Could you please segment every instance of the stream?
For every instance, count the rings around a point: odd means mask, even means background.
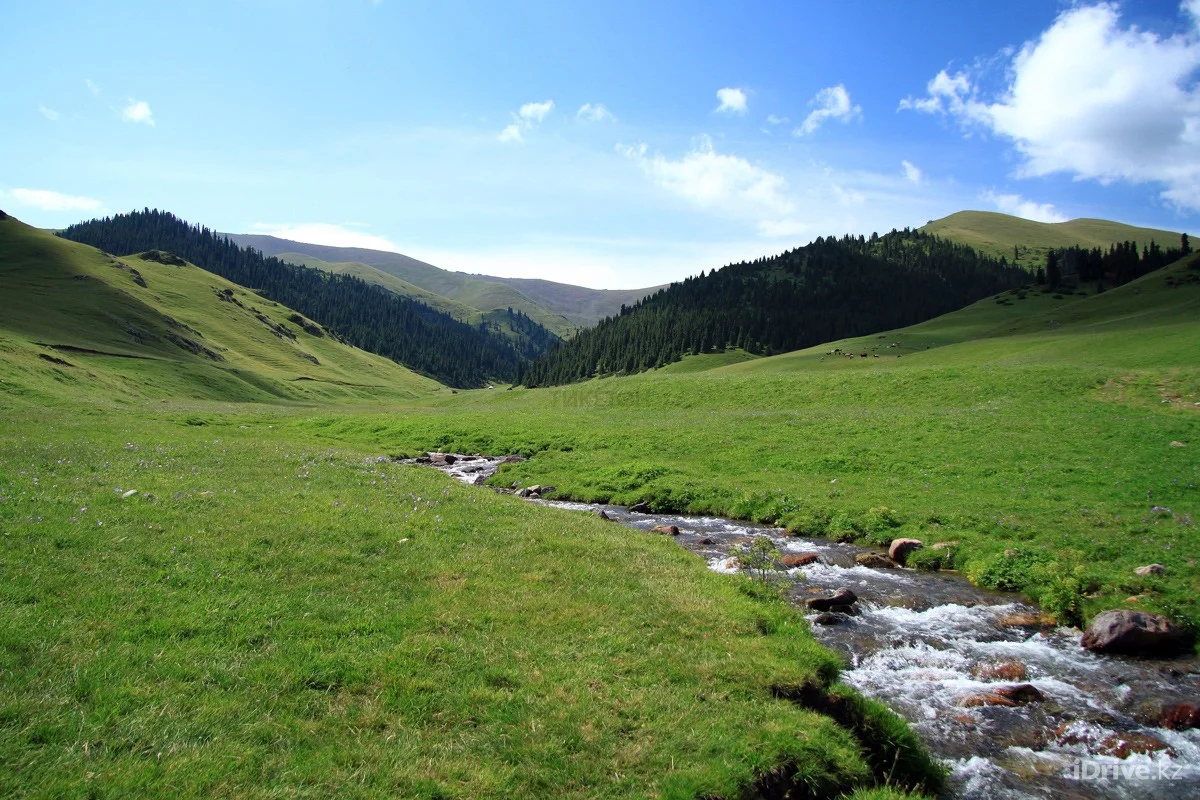
[[[855,564],[855,556],[877,550],[820,539],[794,536],[780,529],[716,518],[633,512],[623,507],[534,499],[530,501],[580,513],[602,510],[613,522],[647,531],[656,526],[678,526],[675,542],[704,559],[713,572],[738,573],[737,553],[756,537],[768,536],[782,554],[816,554],[814,563],[788,570],[778,563],[776,575],[794,580],[787,597],[807,615],[817,638],[847,660],[843,680],[903,716],[950,772],[946,798],[1200,798],[1200,729],[1177,731],[1158,726],[1163,707],[1200,701],[1200,658],[1153,660],[1094,654],[1079,646],[1080,630],[1041,625],[1039,610],[1017,595],[980,589],[956,573],[870,568]],[[505,459],[456,455],[453,463],[431,465],[465,483],[482,484]],[[805,607],[806,599],[845,587],[859,596],[853,614],[814,614]],[[996,693],[1017,685],[1035,687],[1041,698],[1015,705],[995,704]]]

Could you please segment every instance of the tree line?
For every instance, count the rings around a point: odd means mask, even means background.
[[[1102,291],[1106,282],[1113,286],[1122,285],[1174,262],[1191,252],[1189,239],[1186,233],[1181,236],[1179,248],[1165,248],[1153,241],[1139,249],[1137,242],[1129,241],[1112,244],[1107,250],[1100,248],[1085,249],[1077,246],[1048,251],[1045,266],[1037,268],[1036,282],[1056,288],[1067,283],[1095,282]]]
[[[489,380],[514,380],[523,363],[545,351],[558,337],[520,312],[504,315],[514,335],[506,336],[487,320],[475,325],[464,323],[413,299],[397,295],[354,276],[332,273],[287,263],[251,248],[242,248],[208,228],[186,222],[167,212],[147,209],[72,225],[58,235],[122,256],[154,249],[170,251],[194,264],[301,313],[330,329],[350,344],[385,357],[450,386],[466,388],[482,386]]]
[[[630,374],[662,366],[685,356],[737,347],[761,355],[777,354],[835,340],[911,325],[962,307],[981,298],[1030,281],[1029,272],[966,247],[920,231],[906,229],[881,235],[819,238],[808,245],[775,256],[735,264],[670,285],[549,351],[521,370],[521,382],[530,387],[569,383],[610,374]]]

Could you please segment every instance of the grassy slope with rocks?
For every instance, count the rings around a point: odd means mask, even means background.
[[[1101,609],[1117,606],[1163,611],[1194,626],[1200,624],[1196,562],[1200,431],[1200,263],[1194,257],[1102,295],[1055,295],[1017,289],[915,327],[692,374],[657,372],[549,389],[467,394],[397,418],[321,414],[295,423],[315,435],[414,450],[437,447],[486,452],[522,451],[533,459],[504,469],[494,483],[552,484],[560,497],[626,503],[647,499],[657,508],[776,522],[794,531],[883,544],[895,536],[954,542],[953,564],[984,584],[1026,591],[1065,621],[1083,621]],[[1165,576],[1136,577],[1135,566],[1165,564]]]
[[[1043,223],[995,212],[977,211],[963,211],[928,223],[920,230],[970,246],[982,253],[1014,261],[1014,246],[1020,246],[1020,256],[1015,263],[1030,269],[1044,266],[1047,250],[1077,246],[1106,249],[1113,244],[1133,240],[1141,247],[1154,241],[1164,248],[1179,246],[1181,233],[1138,227],[1106,220],[1083,218],[1060,223]]]
[[[879,705],[859,700],[863,728],[892,756],[878,769],[851,731],[784,698],[797,686],[837,687],[838,660],[818,644],[796,612],[746,579],[719,576],[665,538],[642,536],[592,517],[542,508],[388,460],[387,427],[400,418],[443,414],[434,384],[390,363],[295,328],[296,340],[278,336],[248,308],[252,304],[275,326],[290,324],[288,312],[196,268],[110,256],[5,220],[0,276],[6,298],[19,297],[0,317],[0,727],[0,795],[21,797],[104,796],[599,797],[741,797],[781,778],[811,796],[899,797],[866,788],[906,777],[936,789],[940,776],[905,726]],[[346,414],[356,421],[354,440],[330,442],[330,422]],[[167,336],[178,329],[225,360],[185,351]],[[302,344],[322,365],[291,352]],[[459,394],[471,407],[486,393]],[[226,289],[247,308],[216,297]]]

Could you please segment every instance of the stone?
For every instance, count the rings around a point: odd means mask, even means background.
[[[899,564],[904,564],[909,554],[915,550],[923,548],[923,543],[921,540],[909,538],[899,538],[893,540],[890,545],[888,554],[891,559]]]
[[[1200,707],[1192,703],[1180,703],[1163,709],[1158,721],[1160,727],[1178,731],[1196,728],[1200,728]]]
[[[1119,653],[1142,656],[1175,655],[1190,645],[1190,637],[1185,630],[1164,616],[1136,610],[1109,610],[1097,615],[1091,622],[1081,640],[1081,646],[1098,653]]]
[[[937,550],[948,550],[959,545],[959,543],[957,540],[938,542],[932,545],[930,549]]]
[[[1138,567],[1134,569],[1135,574],[1140,577],[1148,577],[1152,575],[1160,575],[1164,574],[1166,570],[1164,566],[1158,563]]]
[[[1000,627],[1005,628],[1014,627],[1047,628],[1053,626],[1051,621],[1041,615],[1034,613],[1018,613],[1008,615],[999,619],[996,624]]]
[[[971,670],[971,674],[978,679],[986,681],[1024,681],[1027,676],[1027,669],[1025,665],[1016,661],[1003,661],[995,663],[984,663],[975,665]]]
[[[520,463],[525,461],[526,459],[520,456],[516,455],[510,455],[505,457],[501,463],[505,464]]]
[[[680,529],[674,525],[657,525],[651,528],[651,532],[676,536],[680,535]]]
[[[138,491],[135,489],[131,489],[126,491],[121,495],[122,499],[128,499],[138,494]]]
[[[650,504],[646,501],[641,501],[629,507],[629,511],[636,513],[650,513]]]
[[[430,463],[437,465],[442,465],[447,466],[452,465],[457,461],[457,457],[452,454],[440,453],[429,453]]]
[[[716,545],[717,541],[711,537],[705,537],[697,541],[697,544],[703,546],[711,546]]]
[[[1102,739],[1096,747],[1096,753],[1113,756],[1120,759],[1126,759],[1133,754],[1147,755],[1151,753],[1164,752],[1168,755],[1174,756],[1176,752],[1164,742],[1157,738],[1148,734],[1131,732],[1109,734]]]
[[[962,707],[974,707],[991,706],[1014,707],[1034,702],[1042,702],[1045,698],[1042,692],[1029,684],[1019,684],[1014,686],[998,688],[992,691],[972,694],[961,699],[958,704]]]
[[[785,554],[780,559],[780,563],[787,568],[795,568],[821,562],[821,557],[815,553],[801,553],[799,554]]]
[[[872,568],[894,568],[899,566],[889,558],[876,553],[861,553],[854,558],[857,565]]]
[[[826,626],[841,624],[846,620],[845,615],[828,611],[818,614],[813,620],[814,624]]]
[[[1171,442],[1170,443],[1169,447],[1186,447],[1185,443],[1180,441],[1176,440]]]
[[[598,518],[607,521],[611,521],[612,518],[602,509],[594,509],[592,513]]]
[[[806,605],[809,610],[820,612],[830,611],[839,606],[851,607],[858,599],[854,592],[847,588],[843,587],[838,589],[830,596],[808,598]]]

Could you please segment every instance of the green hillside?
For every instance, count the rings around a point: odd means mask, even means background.
[[[0,279],[6,306],[0,320],[0,347],[11,372],[4,378],[3,393],[56,395],[63,391],[90,393],[100,401],[138,397],[206,398],[219,400],[324,402],[340,398],[411,399],[439,389],[439,385],[383,358],[341,343],[314,323],[239,286],[189,264],[179,266],[133,256],[116,258],[90,247],[61,239],[10,217],[0,222]]]
[[[1043,223],[995,212],[979,211],[964,211],[927,223],[921,230],[964,244],[995,257],[1006,257],[1011,263],[1014,258],[1014,247],[1020,247],[1018,264],[1032,268],[1044,265],[1047,250],[1077,246],[1087,249],[1098,247],[1106,250],[1112,244],[1128,241],[1136,242],[1140,248],[1154,241],[1164,248],[1179,246],[1181,233],[1133,226],[1100,219],[1078,219],[1060,223]]]
[[[882,544],[897,536],[958,543],[952,563],[983,585],[1022,589],[1064,621],[1083,622],[1102,609],[1136,604],[1200,627],[1195,519],[1200,513],[1200,463],[1192,452],[1200,443],[1200,258],[1194,256],[1106,293],[1064,295],[1021,286],[919,325],[703,371],[672,368],[554,388],[465,395],[397,421],[324,417],[301,425],[336,440],[359,441],[364,432],[395,447],[434,442],[464,450],[534,452],[534,459],[502,470],[495,483],[551,484],[563,498],[624,503],[647,500],[658,509],[771,521],[798,532]],[[1154,562],[1167,566],[1163,576],[1138,578],[1133,569]]]
[[[595,325],[600,319],[618,313],[622,305],[631,305],[661,287],[627,290],[598,290],[541,280],[502,278],[448,271],[401,254],[367,249],[333,247],[289,241],[266,235],[228,234],[232,241],[289,260],[302,255],[308,265],[329,269],[331,265],[360,264],[370,266],[416,287],[428,296],[411,295],[433,305],[426,297],[433,295],[443,298],[442,303],[458,303],[480,312],[511,309],[521,311],[560,336],[567,337],[580,328]],[[438,306],[453,314],[452,305]]]

